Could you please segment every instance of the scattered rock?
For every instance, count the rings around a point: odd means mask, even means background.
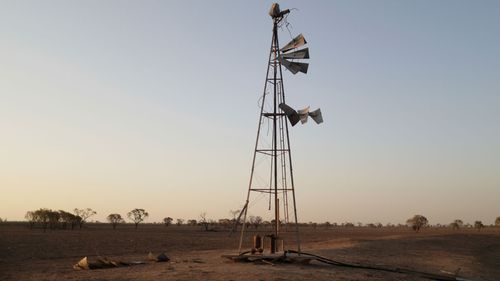
[[[168,256],[164,253],[159,254],[156,258],[156,261],[159,262],[168,262],[170,260]]]

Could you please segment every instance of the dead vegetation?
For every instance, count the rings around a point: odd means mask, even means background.
[[[162,224],[143,224],[136,230],[134,224],[123,224],[115,230],[108,224],[89,223],[79,231],[50,231],[44,232],[39,229],[30,230],[25,223],[8,223],[0,224],[0,280],[196,280],[275,280],[279,278],[290,280],[427,280],[402,274],[380,272],[358,269],[334,268],[314,263],[308,266],[229,264],[221,258],[221,254],[236,254],[238,235],[229,237],[230,230],[204,231],[200,225],[190,226],[185,224],[173,227],[166,227]],[[442,270],[452,272],[460,268],[461,276],[474,280],[495,280],[500,274],[498,267],[500,260],[500,228],[487,226],[479,232],[473,228],[464,228],[457,232],[448,227],[428,227],[417,233],[407,227],[343,227],[339,225],[326,228],[322,225],[316,228],[305,225],[300,228],[304,251],[344,262],[384,265],[437,273]],[[72,266],[85,256],[92,262],[101,257],[106,257],[111,261],[141,261],[149,252],[158,253],[164,252],[170,258],[170,262],[126,268],[114,268],[103,270],[75,272]],[[256,233],[265,233],[270,230],[263,225],[256,229],[252,227],[244,241],[243,249],[251,249],[251,236]],[[30,266],[26,267],[27,260]]]

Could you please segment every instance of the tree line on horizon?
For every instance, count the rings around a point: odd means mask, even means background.
[[[456,219],[448,225],[442,225],[438,224],[432,227],[450,227],[454,230],[458,230],[463,227],[470,228],[474,228],[479,231],[486,226],[480,220],[476,220],[473,225],[469,224],[465,224],[461,219]],[[410,227],[416,232],[419,232],[421,228],[429,227],[428,221],[426,217],[421,215],[415,215],[407,220],[406,224]],[[500,216],[495,219],[495,226],[500,226]]]
[[[97,212],[90,208],[81,209],[75,208],[72,213],[62,210],[54,210],[46,208],[42,208],[33,211],[29,211],[25,214],[25,218],[28,222],[29,229],[33,229],[38,224],[44,231],[47,229],[73,229],[78,226],[81,229],[88,220],[91,217],[97,214]],[[130,220],[135,224],[135,228],[137,228],[139,223],[150,215],[143,209],[133,209],[127,214]],[[113,228],[124,221],[120,214],[111,214],[107,216],[107,221],[112,224]]]
[[[62,210],[54,210],[45,208],[41,208],[33,211],[29,211],[25,214],[25,218],[28,222],[29,228],[33,229],[37,223],[45,230],[48,228],[53,229],[59,228],[66,229],[68,228],[73,229],[77,226],[81,229],[88,219],[97,213],[90,208],[82,209],[75,208],[72,213]]]
[[[75,208],[72,213],[62,210],[55,210],[44,208],[40,209],[26,212],[25,218],[28,222],[28,225],[31,229],[38,225],[45,231],[47,229],[73,229],[77,227],[81,229],[88,221],[87,220],[98,213],[90,208],[81,209]],[[447,225],[438,224],[434,225],[430,225],[427,218],[422,215],[415,215],[407,220],[405,224],[394,224],[368,223],[364,224],[360,223],[345,222],[340,224],[327,222],[321,223],[312,222],[304,223],[299,223],[299,226],[307,226],[316,229],[318,226],[326,228],[335,227],[367,227],[371,228],[394,227],[409,227],[417,232],[424,228],[431,227],[438,228],[445,227],[449,227],[456,230],[463,228],[473,228],[480,230],[486,226],[479,219],[472,224],[464,223],[461,219],[457,219]],[[212,220],[207,218],[206,212],[201,213],[198,220],[194,219],[185,220],[178,218],[175,221],[175,225],[201,226],[203,230],[208,231],[215,230],[218,226],[227,229],[235,229],[242,224],[237,219],[239,210],[231,211],[232,219],[226,219]],[[145,219],[149,217],[149,213],[145,209],[136,208],[127,213],[127,217],[134,225],[136,229]],[[266,228],[274,225],[274,220],[270,221],[265,221],[262,217],[250,215],[247,220],[245,226],[248,228],[253,227],[257,229],[260,227]],[[126,223],[125,219],[118,213],[111,213],[105,219],[109,222],[114,230],[119,224]],[[174,225],[174,219],[171,217],[166,217],[160,222],[166,226]],[[500,226],[500,215],[494,220],[494,226]],[[6,219],[0,221],[5,223]],[[284,222],[279,223],[284,225]]]

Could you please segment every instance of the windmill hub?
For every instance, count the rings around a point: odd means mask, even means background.
[[[283,11],[280,11],[280,8],[278,3],[273,3],[275,4],[272,4],[270,9],[269,14],[273,19],[278,18],[280,18],[289,13],[291,12],[289,11],[291,10],[287,9]]]

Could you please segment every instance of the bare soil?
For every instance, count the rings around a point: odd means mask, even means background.
[[[142,225],[136,230],[131,225],[120,225],[115,231],[107,224],[90,224],[80,230],[54,230],[28,229],[25,224],[16,223],[0,224],[0,280],[141,280],[360,280],[428,280],[411,274],[395,273],[381,271],[334,266],[313,262],[309,265],[236,263],[220,257],[224,254],[236,254],[239,235],[222,230],[207,232],[198,227],[150,225]],[[488,228],[482,230],[464,229],[457,231],[446,229],[425,229],[417,234],[406,228],[321,228],[303,227],[301,231],[302,251],[316,254],[342,262],[357,263],[438,273],[442,270],[453,272],[459,269],[459,276],[471,280],[500,280],[500,229]],[[164,252],[171,258],[170,262],[156,263],[120,268],[76,271],[71,267],[86,255],[91,260],[101,256],[126,261],[147,261],[148,252],[156,254]],[[249,249],[252,233],[248,233],[244,247]],[[271,231],[260,228],[261,235]],[[295,245],[291,242],[287,246],[293,249]],[[294,241],[293,237],[285,240]]]

